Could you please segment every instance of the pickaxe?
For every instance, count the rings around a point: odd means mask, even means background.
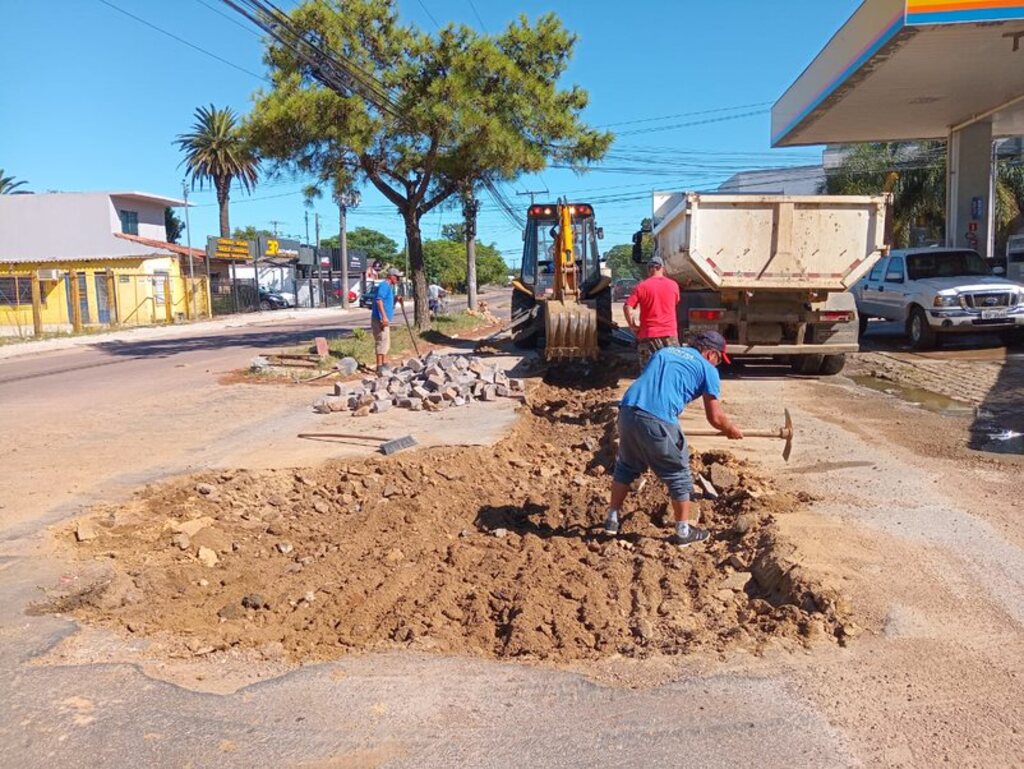
[[[744,430],[744,438],[773,438],[786,440],[783,452],[783,459],[788,462],[791,453],[794,433],[790,413],[787,408],[785,412],[785,423],[783,427],[773,430]],[[690,436],[723,436],[723,432],[707,429],[688,429],[683,432]]]

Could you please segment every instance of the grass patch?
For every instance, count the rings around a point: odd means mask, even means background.
[[[424,344],[443,345],[449,344],[459,337],[488,325],[484,318],[463,312],[435,318],[432,329],[418,334],[417,341]],[[361,363],[372,366],[375,364],[374,344],[372,335],[368,330],[356,329],[350,335],[328,339],[331,355],[335,358],[352,357]],[[405,356],[413,350],[412,338],[403,321],[396,315],[396,319],[391,326],[391,356]],[[306,352],[310,348],[305,348],[301,351]]]

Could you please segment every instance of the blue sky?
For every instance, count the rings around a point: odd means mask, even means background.
[[[555,11],[580,38],[565,81],[587,88],[592,99],[584,118],[619,134],[608,161],[583,177],[557,169],[521,179],[505,188],[512,200],[525,207],[530,199],[511,196],[514,191],[549,189],[551,199],[561,195],[593,201],[606,234],[605,247],[626,242],[650,208],[651,189],[712,189],[738,169],[817,162],[821,149],[770,150],[768,103],[778,98],[857,7],[861,0],[669,0],[631,4],[606,0],[497,2],[493,0],[400,0],[402,19],[431,31],[451,20],[494,34],[516,15]],[[183,171],[173,137],[189,129],[196,106],[213,103],[247,112],[263,71],[261,39],[218,0],[108,0],[114,5],[236,65],[247,73],[205,55],[96,0],[0,0],[0,69],[6,76],[0,93],[0,169],[28,182],[31,191],[134,190],[180,196]],[[306,236],[301,180],[265,180],[251,196],[233,192],[231,225],[267,227],[277,219],[282,235]],[[377,192],[364,188],[363,206],[349,214],[349,227],[372,226],[402,243],[403,229],[397,213]],[[510,263],[517,263],[521,234],[486,197],[479,225],[481,240],[497,243]],[[214,194],[207,190],[192,194],[192,240],[199,245],[218,228]],[[423,219],[424,238],[438,237],[441,225],[458,219],[456,210],[435,211]],[[337,234],[337,210],[326,198],[316,204],[323,236]]]

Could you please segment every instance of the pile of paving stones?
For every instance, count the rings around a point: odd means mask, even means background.
[[[523,380],[511,378],[500,368],[485,363],[477,356],[455,355],[442,355],[432,352],[422,358],[411,358],[395,369],[386,365],[376,377],[356,382],[336,382],[334,395],[317,400],[313,409],[318,413],[351,411],[355,417],[382,412],[394,407],[413,410],[440,411],[449,407],[465,406],[475,400],[492,402],[498,398],[524,398],[525,386]]]

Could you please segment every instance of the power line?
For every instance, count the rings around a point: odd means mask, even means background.
[[[704,110],[680,113],[669,115],[608,123],[597,126],[599,128],[603,128],[626,125],[630,125],[672,119],[741,110],[746,110],[768,106],[774,104],[774,102],[769,101],[763,102]]]
[[[417,0],[418,3],[432,23],[440,30],[441,26],[434,17],[429,10],[423,0]]]
[[[225,19],[258,39],[261,39],[261,35],[236,19],[211,5],[204,0],[194,0],[198,3],[209,9],[209,10]]]
[[[197,51],[237,70],[268,83],[272,82],[267,78],[230,61],[195,44],[136,15],[106,0],[97,0],[101,3],[170,38]]]
[[[771,113],[769,109],[761,109],[738,114],[681,123],[665,126],[658,126],[641,129],[636,129],[619,133],[620,136],[644,134],[649,133],[672,130],[682,128],[728,121]]]
[[[481,27],[486,34],[487,32],[487,28],[478,11],[473,0],[468,0],[471,9]]]

